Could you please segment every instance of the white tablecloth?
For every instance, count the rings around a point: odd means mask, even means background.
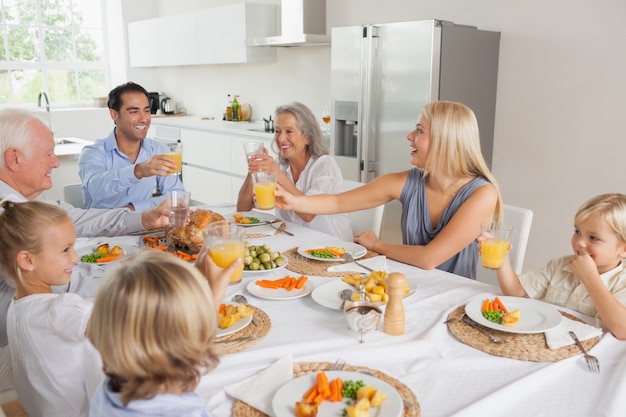
[[[268,314],[272,323],[270,332],[262,341],[247,350],[223,356],[217,368],[203,377],[197,391],[207,402],[207,408],[214,417],[230,417],[233,400],[222,390],[224,386],[252,376],[286,355],[292,354],[294,362],[333,362],[338,358],[345,358],[350,365],[360,365],[379,370],[399,380],[410,388],[418,398],[422,417],[475,416],[626,416],[626,343],[616,340],[611,334],[605,334],[591,352],[599,358],[601,369],[599,374],[589,373],[581,354],[555,363],[535,363],[493,356],[465,345],[452,336],[443,322],[452,310],[474,298],[500,294],[498,288],[437,270],[427,271],[389,260],[389,272],[401,272],[418,287],[416,293],[404,301],[406,320],[404,336],[390,336],[382,333],[382,319],[378,331],[367,333],[365,344],[359,344],[358,335],[348,329],[343,313],[319,305],[309,296],[297,299],[277,301],[257,298],[248,293],[245,288],[250,281],[260,277],[245,277],[241,283],[229,287],[228,294],[243,293],[251,303]],[[284,251],[302,244],[329,239],[327,235],[288,223],[287,229],[294,233],[294,237],[283,234],[250,240],[266,244],[275,250]],[[309,276],[316,287],[340,278]],[[267,278],[280,278],[290,271],[268,271]],[[223,214],[234,212],[232,205],[212,208]]]

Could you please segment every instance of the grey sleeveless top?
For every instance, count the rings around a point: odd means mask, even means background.
[[[401,227],[402,229],[403,243],[407,245],[424,245],[428,243],[446,226],[458,209],[473,192],[480,187],[491,183],[483,177],[477,177],[473,179],[460,190],[445,210],[437,227],[433,228],[426,199],[425,182],[422,171],[414,168],[410,170],[400,198],[402,205]],[[448,260],[436,268],[463,276],[476,280],[476,269],[478,261],[478,243],[475,239],[472,243]]]

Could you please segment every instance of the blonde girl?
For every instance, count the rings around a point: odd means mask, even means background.
[[[14,281],[15,293],[7,314],[7,329],[15,386],[25,410],[30,417],[47,416],[86,416],[88,412],[88,400],[103,378],[99,354],[84,336],[92,304],[74,293],[52,294],[52,286],[67,284],[70,280],[72,269],[79,259],[74,249],[75,233],[73,225],[65,210],[56,205],[38,201],[19,203],[4,201],[1,206],[3,210],[0,214],[0,262],[6,275]]]
[[[99,290],[87,332],[88,337],[101,353],[107,378],[93,397],[89,416],[93,417],[138,416],[208,416],[202,400],[193,392],[203,374],[217,366],[218,358],[212,348],[217,326],[217,310],[215,296],[201,272],[178,258],[158,251],[147,251],[137,256],[132,262],[112,272]],[[230,271],[227,267],[222,274],[223,281],[227,284]]]

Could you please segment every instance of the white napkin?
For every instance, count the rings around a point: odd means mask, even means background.
[[[243,381],[223,387],[226,393],[240,400],[270,416],[273,416],[272,400],[275,394],[280,387],[293,378],[293,373],[292,356],[289,355],[280,359],[261,372]]]
[[[583,341],[598,336],[602,336],[602,329],[577,321],[564,317],[561,323],[558,327],[545,332],[546,341],[550,349],[555,349],[575,343],[568,333],[571,329],[576,334],[579,340]]]
[[[386,260],[386,256],[382,255],[370,258],[356,261],[377,271],[388,271],[388,266]],[[327,267],[327,271],[332,272],[356,272],[368,274],[370,271],[363,268],[354,263],[347,263],[345,264],[335,265],[328,268]]]

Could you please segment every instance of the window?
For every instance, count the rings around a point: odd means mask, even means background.
[[[35,104],[40,91],[45,91],[55,106],[64,106],[92,104],[94,97],[104,96],[108,93],[107,82],[107,70],[105,59],[103,21],[101,0],[0,0],[0,106],[22,106]]]

